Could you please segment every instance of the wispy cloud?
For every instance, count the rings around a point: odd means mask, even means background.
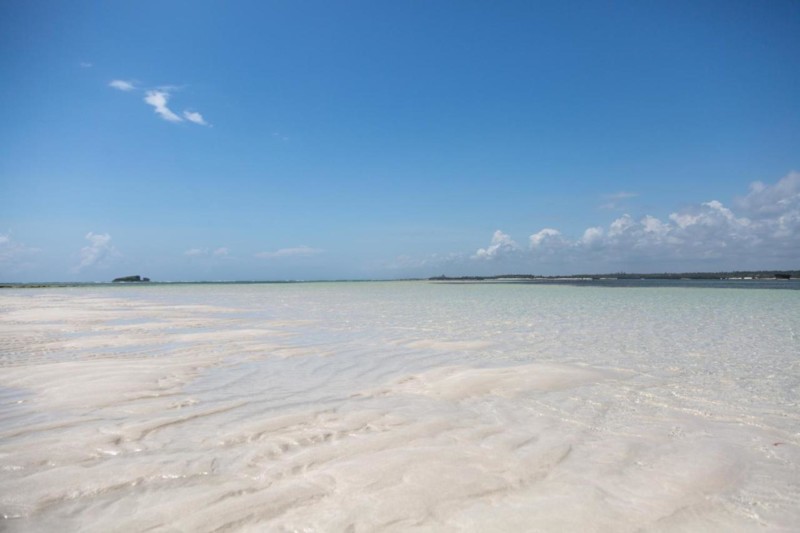
[[[120,80],[112,80],[108,85],[112,88],[127,92],[132,91],[136,89],[136,87],[133,82],[124,80]]]
[[[229,255],[229,249],[226,247],[219,247],[215,249],[205,248],[192,248],[184,252],[184,255],[190,257],[206,257],[210,256],[217,257],[224,257]]]
[[[90,62],[82,61],[84,62],[80,62],[79,65],[80,67],[86,69],[94,67],[92,66],[94,65]]]
[[[19,266],[30,258],[34,254],[40,251],[39,249],[26,246],[25,244],[15,241],[10,232],[4,234],[0,234],[0,265],[5,266]]]
[[[185,110],[183,113],[184,118],[189,121],[199,125],[210,126],[210,124],[204,120],[203,116],[198,112],[191,111]]]
[[[621,191],[615,193],[605,194],[600,197],[605,201],[598,207],[601,209],[611,210],[620,209],[626,200],[640,196],[637,193]]]
[[[611,200],[620,200],[632,198],[639,196],[639,194],[637,193],[628,192],[624,191],[603,195],[604,198]]]
[[[277,258],[300,257],[306,257],[316,255],[322,253],[323,250],[303,245],[291,248],[285,248],[272,252],[260,252],[255,254],[255,257],[267,259]]]
[[[181,122],[184,120],[167,107],[167,103],[170,97],[169,93],[163,90],[147,90],[145,96],[144,101],[148,104],[154,107],[154,111],[165,120],[171,122]]]
[[[80,250],[80,260],[79,265],[74,269],[78,272],[91,267],[105,266],[113,259],[122,256],[111,242],[111,237],[108,233],[100,234],[90,232],[85,235],[85,239],[89,242],[89,245],[84,247]]]
[[[144,89],[144,102],[153,107],[155,113],[164,120],[174,123],[179,123],[187,121],[194,124],[211,127],[211,125],[200,112],[188,109],[184,110],[180,116],[168,106],[174,92],[179,91],[182,87],[171,85],[163,85],[152,88],[148,88]],[[108,83],[108,87],[125,92],[132,92],[141,90],[136,82],[130,80],[114,79]]]

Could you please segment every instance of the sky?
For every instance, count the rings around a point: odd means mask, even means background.
[[[800,1],[679,1],[586,2],[430,0],[82,2],[7,0],[0,9],[0,281],[103,281],[136,273],[158,281],[199,280],[376,279],[452,275],[672,272],[800,268]]]

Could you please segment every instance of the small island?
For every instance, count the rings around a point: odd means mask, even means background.
[[[115,283],[122,282],[150,282],[150,279],[146,277],[142,277],[138,275],[134,275],[132,276],[128,276],[116,278],[111,281]]]

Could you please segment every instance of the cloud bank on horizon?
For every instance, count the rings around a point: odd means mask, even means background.
[[[671,213],[664,221],[649,214],[637,220],[626,213],[606,226],[588,227],[579,238],[570,238],[553,228],[544,228],[530,235],[525,245],[519,244],[509,235],[498,229],[493,235],[489,245],[476,251],[470,258],[478,262],[504,262],[537,266],[552,264],[562,265],[566,268],[588,271],[601,265],[639,265],[648,270],[659,270],[662,265],[699,263],[715,265],[726,264],[732,269],[739,264],[751,264],[755,257],[763,264],[799,268],[800,256],[800,172],[791,172],[772,186],[756,180],[751,184],[749,193],[735,202],[736,213],[715,199]]]

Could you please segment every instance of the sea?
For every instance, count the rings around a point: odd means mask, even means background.
[[[474,532],[797,531],[800,523],[800,294],[798,281],[702,281],[600,280],[592,282],[436,282],[432,281],[95,285],[0,289],[0,531],[208,531],[347,532],[398,531]]]

